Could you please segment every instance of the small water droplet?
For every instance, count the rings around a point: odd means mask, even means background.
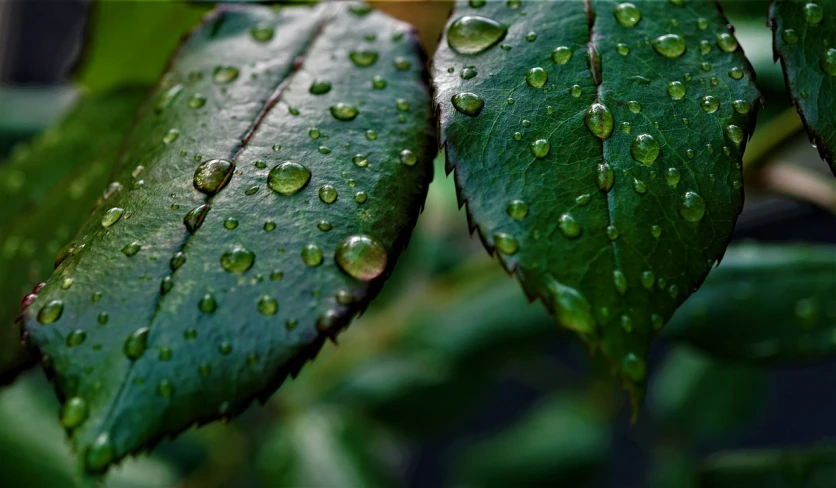
[[[807,3],[804,8],[804,16],[807,23],[811,25],[818,25],[822,21],[824,14],[822,7],[815,3]]]
[[[401,163],[407,166],[414,166],[417,162],[417,157],[410,149],[405,149],[400,152],[399,157]]]
[[[213,313],[217,308],[217,302],[212,294],[207,293],[201,297],[198,303],[198,308],[201,312],[206,313]]]
[[[675,186],[679,183],[680,179],[680,173],[677,168],[671,167],[666,171],[665,175],[665,179],[670,185]]]
[[[629,353],[623,358],[621,368],[625,375],[634,381],[639,382],[645,378],[646,374],[646,366],[644,361],[633,353]]]
[[[357,51],[351,51],[349,54],[349,58],[352,62],[354,64],[359,67],[368,67],[376,63],[379,54],[375,51],[367,50],[359,50]]]
[[[538,139],[530,144],[530,151],[533,156],[537,158],[545,158],[549,154],[550,150],[550,144],[548,140],[542,139]]]
[[[67,400],[61,408],[60,417],[60,421],[63,426],[68,429],[72,429],[78,426],[87,418],[88,412],[88,406],[85,400],[79,397],[72,397]]]
[[[728,76],[733,79],[735,80],[739,80],[743,78],[744,73],[741,67],[732,67],[728,72]]]
[[[314,80],[310,86],[309,92],[314,95],[323,95],[327,93],[331,90],[332,86],[329,81],[321,80]]]
[[[91,472],[99,472],[106,469],[113,459],[114,455],[113,447],[107,433],[103,433],[97,436],[92,443],[87,448],[85,454],[85,469]]]
[[[614,13],[617,20],[623,27],[630,28],[634,27],[641,19],[641,12],[633,3],[621,3],[615,8]]]
[[[614,123],[612,114],[606,106],[600,103],[593,103],[587,111],[585,115],[585,124],[591,133],[600,139],[605,140],[611,135]]]
[[[577,222],[571,214],[565,213],[560,217],[559,222],[559,229],[563,235],[569,238],[574,238],[580,235],[582,231],[581,225]]]
[[[278,310],[278,304],[276,300],[271,297],[267,295],[262,295],[259,299],[257,303],[257,308],[260,314],[267,316],[271,316],[276,314]]]
[[[331,185],[323,185],[319,190],[319,197],[321,201],[327,204],[330,204],[337,200],[338,194],[337,190]]]
[[[744,132],[738,126],[734,125],[728,125],[726,128],[726,133],[730,140],[732,140],[735,144],[739,144],[743,141],[744,137]]]
[[[101,225],[106,228],[111,226],[117,222],[122,216],[124,212],[124,209],[117,207],[109,209],[102,218]]]
[[[521,200],[514,200],[510,202],[506,209],[507,214],[513,219],[519,221],[524,219],[528,214],[529,208],[527,204]]]
[[[273,38],[274,34],[274,28],[270,25],[259,23],[251,28],[250,33],[253,39],[259,42],[265,42],[269,41]]]
[[[328,221],[322,220],[317,223],[317,227],[320,231],[327,232],[331,230],[332,226]]]
[[[582,93],[582,88],[578,85],[576,84],[571,87],[570,88],[570,95],[575,98],[579,98],[580,97]]]
[[[477,76],[478,74],[476,67],[472,66],[467,66],[462,69],[460,73],[460,77],[465,80],[471,79]]]
[[[633,187],[635,192],[639,194],[644,194],[647,192],[647,188],[645,183],[639,180],[634,178],[633,183]]]
[[[202,224],[206,215],[211,208],[206,204],[195,207],[185,215],[183,221],[188,231],[192,232],[196,231]]]
[[[350,121],[354,119],[358,114],[358,110],[352,105],[340,102],[330,107],[330,112],[333,117],[338,120],[343,121]]]
[[[270,189],[283,195],[291,195],[303,189],[308,183],[311,177],[311,173],[308,168],[298,163],[288,161],[274,167],[269,173],[267,179],[267,184]]]
[[[652,135],[648,134],[641,134],[636,137],[631,145],[631,154],[634,160],[643,164],[646,166],[651,166],[656,160],[660,153],[660,145]]]
[[[679,204],[679,212],[682,217],[691,222],[699,222],[705,214],[706,208],[705,203],[701,196],[692,191],[687,191],[681,198]]]
[[[546,84],[548,80],[548,75],[546,71],[542,68],[538,67],[534,67],[529,70],[526,76],[526,81],[531,87],[536,88],[540,88]]]
[[[575,202],[580,206],[584,206],[590,202],[591,200],[591,195],[589,194],[582,194],[577,197],[576,196]]]
[[[630,53],[630,49],[626,44],[622,43],[618,43],[616,46],[616,50],[619,55],[624,56],[628,55]]]
[[[461,54],[479,54],[501,41],[507,33],[507,27],[489,18],[478,16],[464,16],[455,20],[447,30],[447,43],[455,51]]]
[[[511,235],[507,233],[497,233],[493,236],[496,249],[502,253],[508,255],[516,254],[519,248],[518,241]]]
[[[825,52],[825,56],[822,60],[821,64],[823,71],[831,77],[836,76],[836,48],[830,48]]]
[[[644,288],[651,291],[655,282],[655,275],[653,271],[647,270],[642,273],[641,278],[641,282]]]
[[[355,278],[364,281],[369,281],[378,277],[385,271],[388,258],[385,248],[377,240],[365,235],[355,235],[349,237],[340,243],[335,252],[335,261],[342,271]]]
[[[356,202],[361,204],[366,202],[368,198],[368,197],[367,193],[363,191],[360,191],[356,193],[354,198]]]
[[[393,61],[393,65],[397,70],[401,71],[405,71],[411,69],[411,61],[404,57],[396,56]]]
[[[618,270],[613,270],[613,283],[619,295],[625,295],[628,287],[626,278],[622,271]]]
[[[322,263],[323,259],[323,255],[321,249],[317,245],[313,244],[308,244],[302,248],[301,255],[303,261],[307,266],[312,267],[317,267]]]
[[[701,30],[705,30],[707,29],[709,24],[708,23],[707,19],[701,17],[696,20],[697,27]]]
[[[566,64],[572,56],[572,50],[565,46],[559,46],[552,51],[551,57],[554,63],[560,65]]]
[[[158,384],[157,389],[157,394],[163,397],[170,397],[173,393],[173,389],[174,389],[173,385],[170,380],[166,379],[162,379]]]
[[[193,184],[196,189],[208,195],[212,195],[216,193],[226,184],[233,174],[234,164],[228,160],[220,159],[213,159],[205,161],[198,166],[194,173]]]
[[[108,323],[109,317],[108,313],[103,311],[98,314],[97,318],[97,322],[102,325],[104,325]]]
[[[454,107],[458,112],[471,117],[475,117],[479,115],[485,104],[484,100],[476,94],[468,92],[462,92],[454,95],[451,100]]]
[[[621,316],[621,326],[623,330],[629,333],[633,331],[634,328],[632,319],[627,315],[625,314]]]
[[[672,59],[678,58],[686,51],[686,42],[682,37],[676,34],[667,34],[658,37],[652,41],[652,46],[657,53],[667,58]]]
[[[651,228],[651,233],[653,237],[658,239],[661,235],[662,230],[660,226],[658,225],[653,225]]]
[[[255,254],[242,246],[235,246],[221,254],[220,263],[225,271],[232,273],[243,273],[251,268],[255,260]]]
[[[630,123],[625,121],[621,123],[621,131],[624,133],[630,133],[632,128],[631,124]]]
[[[144,354],[146,347],[148,335],[150,331],[149,327],[142,327],[127,337],[123,347],[123,352],[128,359],[135,360],[139,359]]]
[[[137,254],[141,249],[141,243],[137,241],[133,241],[122,248],[121,251],[126,257],[131,257]]]
[[[783,40],[789,45],[793,45],[797,43],[799,39],[797,32],[793,29],[789,28],[783,31],[782,36]]]
[[[614,241],[618,238],[620,234],[616,226],[612,225],[609,225],[606,230],[608,238],[612,241]]]
[[[610,165],[606,162],[597,165],[596,172],[596,185],[599,189],[601,191],[605,193],[610,191],[614,184],[614,172]]]
[[[678,81],[673,81],[668,84],[667,91],[671,98],[675,100],[681,100],[685,96],[686,92],[686,88],[684,84]]]
[[[217,66],[213,71],[213,80],[217,83],[222,84],[226,84],[231,82],[235,80],[239,75],[239,71],[237,68],[229,66]]]
[[[737,100],[733,102],[733,106],[736,112],[741,114],[745,114],[749,112],[751,108],[751,104],[744,100]]]
[[[727,33],[719,33],[716,38],[718,47],[722,50],[729,53],[734,52],[738,47],[738,43],[736,39],[731,34]]]
[[[479,8],[483,7],[486,3],[486,0],[469,0],[469,3],[470,7],[475,8]]]

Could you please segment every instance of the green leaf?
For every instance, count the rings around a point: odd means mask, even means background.
[[[836,475],[836,449],[828,445],[804,450],[775,450],[771,449],[723,452],[715,454],[704,463],[701,472],[701,486],[707,488],[730,488],[747,487],[770,488],[812,488],[832,486]]]
[[[550,398],[533,408],[514,424],[494,436],[471,447],[459,464],[456,486],[501,487],[590,486],[606,459],[610,435],[606,419],[584,399],[569,394]]]
[[[686,348],[677,348],[670,353],[659,373],[653,379],[649,399],[649,408],[659,419],[667,434],[679,437],[685,433],[688,438],[700,440],[715,440],[737,435],[754,421],[765,396],[766,378],[764,371],[745,366],[723,364],[694,350]]]
[[[147,104],[143,106],[118,163],[117,190],[94,212],[69,253],[23,316],[34,344],[50,358],[58,392],[75,415],[68,423],[76,448],[84,454],[87,471],[104,470],[108,464],[191,425],[236,414],[257,397],[265,400],[289,374],[293,374],[374,298],[406,244],[428,189],[434,145],[429,98],[417,45],[407,25],[377,13],[342,4],[312,8],[239,7],[219,10],[186,41]],[[66,277],[76,281],[69,290],[59,286]]]
[[[560,324],[576,331],[594,348],[599,347],[619,370],[635,401],[640,395],[645,374],[645,354],[653,334],[704,278],[713,263],[721,257],[743,203],[740,163],[747,136],[752,128],[756,95],[749,66],[715,3],[642,1],[626,4],[602,0],[563,2],[559,8],[548,2],[515,2],[459,2],[434,61],[435,96],[449,169],[454,169],[461,202],[467,206],[471,224],[491,253],[496,251],[503,266],[517,275],[527,295],[541,299]]]
[[[77,82],[86,88],[95,92],[108,90],[126,84],[151,84],[157,81],[173,51],[181,41],[182,37],[199,24],[202,17],[209,11],[210,3],[172,1],[166,0],[126,2],[103,0],[98,0],[94,5],[88,28],[82,59],[75,76]]]
[[[391,437],[379,427],[348,411],[327,407],[318,407],[291,416],[270,432],[267,440],[259,452],[257,460],[257,472],[264,486],[333,487],[357,488],[399,486],[395,481],[396,466],[387,464],[397,460],[398,453]]]
[[[31,358],[20,344],[20,329],[10,326],[20,311],[20,299],[36,285],[48,278],[54,266],[55,257],[89,215],[90,209],[107,181],[110,165],[118,153],[119,144],[147,90],[139,88],[129,88],[103,95],[84,98],[54,127],[28,145],[16,151],[0,168],[0,199],[3,203],[0,213],[0,384],[12,380],[18,371],[32,362]]]
[[[667,338],[692,344],[719,357],[753,363],[769,363],[815,359],[833,355],[836,347],[836,247],[824,245],[749,245],[730,246],[721,265],[709,275],[703,288],[683,305],[663,333]]]
[[[836,6],[829,2],[811,2],[807,0],[775,0],[770,7],[769,24],[773,33],[773,44],[775,59],[780,59],[790,95],[807,129],[811,141],[818,149],[821,156],[829,165],[832,172],[836,175],[836,163],[833,158],[836,151],[836,116],[833,112],[833,107],[836,103],[836,47],[827,43],[836,36]]]

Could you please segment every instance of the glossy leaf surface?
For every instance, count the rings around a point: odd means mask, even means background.
[[[112,462],[192,425],[234,415],[256,398],[267,398],[288,374],[293,374],[375,296],[407,241],[424,200],[431,175],[432,128],[428,94],[418,48],[407,25],[357,6],[344,4],[313,8],[225,8],[208,18],[178,52],[127,139],[114,190],[87,222],[78,240],[24,316],[34,344],[51,359],[51,370],[66,411],[62,419],[89,472],[103,470]],[[59,286],[67,277],[76,281],[68,290]]]
[[[731,246],[721,265],[712,272],[701,290],[686,302],[676,314],[663,334],[668,338],[692,344],[723,358],[758,363],[801,361],[821,358],[836,353],[836,247],[824,245],[751,245]]]
[[[791,98],[805,124],[812,143],[817,147],[822,158],[827,161],[832,171],[836,174],[836,163],[834,159],[836,152],[836,115],[833,108],[836,104],[836,46],[833,41],[836,37],[836,5],[831,1],[777,0],[770,6],[769,23],[773,32],[773,44],[775,60],[780,59]]]
[[[20,343],[20,329],[11,324],[20,311],[20,301],[34,286],[48,278],[54,266],[55,257],[86,219],[96,199],[100,196],[120,147],[120,143],[147,91],[143,88],[134,88],[80,100],[58,125],[19,150],[0,166],[0,199],[3,203],[0,213],[0,384],[13,379],[19,369],[32,361]]]
[[[577,331],[593,347],[602,349],[636,397],[641,394],[646,368],[644,358],[652,335],[699,284],[723,252],[743,203],[740,159],[752,126],[756,94],[749,66],[719,9],[711,2],[636,1],[631,4],[594,0],[562,2],[558,9],[553,2],[459,2],[434,60],[435,97],[449,168],[454,170],[461,203],[467,206],[472,227],[507,270],[515,272],[528,296],[541,299],[561,325]]]

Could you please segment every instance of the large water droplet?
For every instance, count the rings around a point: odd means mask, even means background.
[[[288,161],[274,167],[268,174],[267,183],[269,188],[278,193],[285,195],[291,195],[299,191],[307,185],[311,177],[311,173],[308,168],[298,163]]]
[[[252,267],[255,259],[255,254],[242,246],[234,246],[233,248],[226,251],[221,256],[220,261],[222,268],[228,272],[233,273],[244,273]]]
[[[670,185],[675,186],[679,183],[680,179],[680,173],[677,168],[671,167],[666,171],[665,175],[665,179]]]
[[[59,300],[51,300],[39,310],[37,318],[38,322],[44,325],[52,323],[58,320],[62,314],[64,306],[63,301]]]
[[[706,96],[701,99],[700,105],[705,112],[710,114],[715,112],[718,110],[720,103],[717,99],[712,96]]]
[[[804,16],[807,23],[813,25],[818,25],[822,21],[824,14],[822,7],[815,3],[807,3],[804,8]]]
[[[234,165],[232,162],[222,159],[213,159],[205,161],[198,166],[194,174],[193,184],[196,189],[208,195],[212,195],[218,192],[228,181],[233,173]]]
[[[110,463],[113,460],[114,454],[113,448],[108,433],[101,433],[87,448],[85,454],[85,466],[88,471],[93,472],[103,471]]]
[[[567,237],[572,238],[579,236],[582,230],[581,225],[577,223],[573,216],[567,213],[561,216],[559,220],[559,228],[562,234]]]
[[[744,138],[744,133],[740,127],[733,125],[728,125],[726,128],[726,133],[731,140],[736,144],[740,144]]]
[[[68,429],[74,428],[81,424],[87,417],[88,413],[88,407],[86,401],[79,397],[72,397],[66,401],[62,407],[60,414],[60,421],[63,426]]]
[[[530,151],[533,156],[537,158],[545,158],[549,154],[550,150],[550,144],[548,140],[542,139],[538,139],[530,144]]]
[[[618,22],[624,27],[631,28],[635,26],[641,19],[641,14],[638,8],[633,3],[621,3],[614,9],[614,14]]]
[[[706,208],[703,198],[695,192],[691,191],[687,191],[681,198],[679,204],[679,212],[682,217],[691,222],[699,222],[705,214]]]
[[[614,184],[614,171],[608,163],[604,162],[598,165],[597,164],[595,179],[596,177],[596,185],[599,189],[601,191],[605,193],[610,191]]]
[[[738,43],[736,39],[731,34],[727,33],[722,33],[717,35],[717,44],[720,49],[726,52],[730,53],[735,51],[738,47]]]
[[[321,250],[317,245],[313,244],[308,244],[302,248],[301,255],[302,260],[307,266],[312,267],[317,267],[322,263],[323,259],[323,254]]]
[[[585,124],[592,134],[600,139],[605,140],[611,135],[614,123],[612,114],[606,106],[600,103],[593,103],[587,111],[585,115]]]
[[[572,50],[565,46],[559,46],[553,50],[551,56],[554,63],[560,65],[566,64],[572,56]]]
[[[668,84],[667,91],[673,100],[680,100],[685,96],[686,92],[686,88],[684,84],[678,81],[674,81]]]
[[[686,42],[682,37],[676,34],[668,34],[658,37],[652,41],[652,46],[657,53],[667,58],[673,59],[678,58],[686,51]]]
[[[507,214],[513,219],[518,221],[522,220],[527,216],[529,211],[529,207],[526,203],[521,200],[514,200],[510,202],[506,209]]]
[[[320,200],[324,203],[329,204],[333,203],[338,197],[338,193],[336,189],[331,185],[323,185],[319,190],[319,196]]]
[[[69,347],[75,347],[81,344],[85,341],[86,337],[86,332],[80,329],[77,329],[68,334],[66,340],[66,345]]]
[[[401,163],[407,166],[414,166],[417,162],[417,157],[410,149],[405,149],[400,152],[399,157]]]
[[[636,161],[648,166],[652,165],[656,160],[660,153],[660,145],[652,135],[648,134],[641,134],[636,137],[631,145],[631,155]]]
[[[457,111],[465,115],[472,117],[478,116],[485,104],[484,100],[476,94],[468,92],[462,92],[454,95],[451,100],[454,107]]]
[[[592,315],[591,308],[588,302],[582,294],[575,289],[564,285],[556,281],[549,282],[549,288],[552,292],[555,311],[558,322],[565,327],[579,332],[585,334],[593,332],[596,324]]]
[[[530,69],[526,76],[526,81],[531,87],[536,88],[540,88],[546,84],[548,80],[548,74],[543,68],[535,67]]]
[[[145,353],[148,335],[150,331],[149,327],[143,327],[130,334],[124,343],[123,350],[126,357],[132,360],[135,360],[139,358]]]
[[[349,54],[349,58],[356,66],[361,67],[367,67],[375,64],[378,58],[378,54],[376,51],[364,50],[358,51],[351,51]]]
[[[118,207],[114,207],[106,211],[102,218],[101,225],[104,227],[109,227],[116,223],[122,216],[124,212],[124,209]]]
[[[385,248],[377,240],[365,235],[355,235],[347,238],[337,247],[334,258],[338,266],[347,274],[362,281],[369,281],[378,277],[385,271],[388,258]]]
[[[183,221],[188,231],[192,232],[196,231],[202,224],[206,215],[211,208],[208,204],[203,204],[192,209],[185,215]]]
[[[479,16],[464,16],[455,20],[447,30],[447,42],[452,49],[461,54],[479,54],[501,41],[507,33],[507,27],[491,19]]]
[[[350,121],[354,119],[358,114],[358,110],[352,105],[340,102],[330,107],[330,112],[332,116],[338,120],[343,121]]]
[[[507,255],[513,255],[518,251],[519,247],[518,241],[511,235],[507,233],[497,233],[493,236],[496,249],[500,252]]]

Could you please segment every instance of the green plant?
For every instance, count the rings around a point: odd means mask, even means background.
[[[377,460],[402,435],[413,439],[453,422],[482,400],[492,369],[507,362],[525,370],[527,381],[570,385],[574,393],[552,394],[515,426],[474,448],[458,467],[454,478],[462,485],[537,486],[557,478],[588,484],[603,460],[617,399],[607,378],[617,376],[631,397],[635,422],[645,393],[648,349],[655,334],[698,347],[712,356],[683,349],[673,352],[650,392],[651,413],[664,425],[659,459],[684,459],[682,469],[654,474],[663,487],[674,475],[696,480],[689,441],[717,436],[743,424],[763,390],[763,374],[752,365],[831,356],[836,346],[836,265],[833,246],[728,245],[743,204],[743,175],[764,186],[778,184],[765,158],[783,138],[770,131],[753,160],[743,158],[761,102],[751,67],[718,4],[698,0],[541,2],[472,0],[456,4],[429,70],[412,27],[359,3],[300,6],[223,6],[204,16],[204,7],[176,4],[138,14],[144,25],[168,26],[154,54],[166,53],[183,32],[199,21],[163,69],[164,56],[135,65],[118,59],[126,53],[142,53],[148,38],[119,35],[117,7],[102,2],[90,49],[77,78],[89,91],[59,125],[0,166],[0,198],[11,203],[0,211],[0,319],[17,324],[0,334],[0,379],[9,380],[39,357],[62,402],[60,420],[78,454],[81,480],[99,479],[115,463],[191,426],[239,415],[256,399],[264,403],[288,375],[305,374],[301,367],[375,298],[406,247],[431,187],[436,129],[469,227],[539,306],[528,306],[516,287],[500,284],[478,259],[451,274],[429,275],[426,265],[459,256],[418,234],[418,249],[435,257],[407,259],[396,297],[371,321],[375,335],[326,362],[275,402],[280,420],[254,461],[263,484],[389,486],[398,477]],[[836,50],[819,42],[836,28],[836,4],[778,0],[770,9],[770,24],[791,94],[817,149],[833,169],[832,79],[836,74]],[[762,452],[711,460],[701,471],[712,487],[767,476],[776,464],[810,464],[802,479],[827,479],[829,448],[807,454]],[[544,373],[537,344],[556,335],[554,322],[579,336],[593,355],[594,379],[583,387],[569,372]],[[821,203],[834,211],[832,183],[809,177]],[[427,306],[424,319],[411,324],[406,312]],[[416,299],[409,288],[425,276],[428,283]],[[160,78],[153,89],[124,88]],[[729,366],[710,356],[747,364]],[[736,408],[722,408],[737,393]],[[42,160],[58,161],[43,172]]]

